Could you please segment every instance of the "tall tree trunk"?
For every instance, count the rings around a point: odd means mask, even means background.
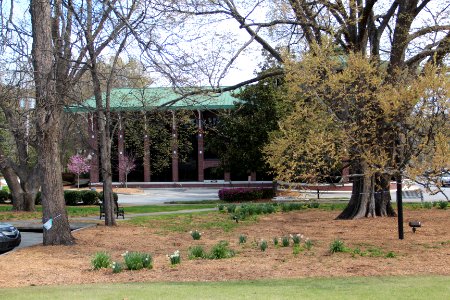
[[[107,106],[106,113],[103,107],[103,100],[100,85],[101,87],[96,68],[95,60],[91,69],[91,74],[93,79],[94,91],[94,96],[96,100],[97,114],[97,121],[99,137],[100,137],[99,142],[101,157],[101,166],[103,182],[103,203],[105,215],[105,226],[115,226],[116,224],[114,209],[114,201],[112,187],[112,178],[111,155],[110,123],[109,110]]]
[[[32,50],[32,57],[36,97],[36,131],[38,162],[41,172],[42,201],[43,209],[43,222],[53,219],[52,227],[44,231],[43,240],[44,245],[66,245],[75,243],[71,233],[64,201],[62,179],[61,175],[60,148],[59,142],[61,137],[61,120],[63,111],[62,104],[56,94],[56,85],[54,75],[54,53],[51,30],[52,19],[51,14],[51,1],[31,0],[31,13],[33,41]]]
[[[391,217],[397,216],[395,212],[391,205],[390,186],[390,182],[391,176],[386,174],[380,175],[378,174],[376,177],[375,196],[376,212],[376,216]]]
[[[358,175],[360,175],[353,178],[352,194],[350,200],[347,206],[336,219],[356,219],[365,217],[386,216],[395,216],[395,213],[390,203],[389,176],[385,175],[371,174],[368,172],[368,168],[365,162],[361,162],[358,166],[353,166],[353,171]]]
[[[18,211],[25,211],[25,204],[23,196],[23,191],[20,185],[20,183],[16,174],[12,168],[8,166],[5,167],[1,169],[1,171],[4,176],[6,182],[8,186],[12,196],[12,200],[13,210]]]

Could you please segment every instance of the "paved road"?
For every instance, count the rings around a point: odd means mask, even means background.
[[[422,190],[425,203],[426,202],[433,202],[442,200],[446,200],[445,196],[440,193],[435,195],[431,195],[422,188],[417,186],[407,188],[410,190],[419,189]],[[333,192],[320,192],[320,199],[335,198],[342,198],[349,199],[352,192],[331,191]],[[403,202],[408,202],[412,203],[417,202],[421,202],[420,198],[413,199],[403,199]],[[392,201],[396,201],[396,191],[391,189],[391,197]],[[442,188],[443,192],[450,198],[450,188]],[[310,192],[312,193],[308,193],[308,197],[315,198],[317,197],[317,193],[313,191]]]
[[[135,205],[158,204],[162,204],[166,202],[177,201],[190,201],[195,202],[201,200],[218,200],[218,189],[210,188],[172,188],[168,189],[144,189],[143,191],[144,193],[140,195],[129,195],[119,194],[119,203],[127,205]]]
[[[208,188],[187,189],[185,188],[173,188],[171,189],[145,189],[143,194],[139,195],[129,195],[119,194],[119,203],[125,205],[136,205],[159,204],[172,201],[190,201],[195,202],[201,200],[218,200],[218,189]],[[349,191],[335,191],[331,192],[321,192],[320,199],[333,198],[344,198],[349,199],[351,192]],[[442,194],[434,195],[427,194],[423,189],[424,201],[434,201],[445,200],[445,198]],[[317,197],[317,193],[315,191],[311,191],[307,196],[311,198]],[[403,202],[420,202],[420,199],[407,199]],[[446,194],[450,199],[450,188],[443,188],[443,189]],[[394,201],[396,198],[396,194],[395,190],[391,190],[391,197]],[[415,186],[413,187],[409,187],[409,189],[416,189],[420,187]]]

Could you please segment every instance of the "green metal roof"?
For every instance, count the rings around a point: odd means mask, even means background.
[[[232,96],[230,92],[215,93],[206,91],[201,93],[199,88],[195,89],[185,89],[183,94],[175,91],[169,87],[157,87],[153,88],[120,88],[112,90],[110,96],[110,103],[111,111],[130,111],[162,109],[176,110],[180,109],[195,110],[201,110],[230,109],[235,108],[235,102],[241,102],[241,100]],[[91,97],[81,104],[70,106],[65,109],[70,112],[87,112],[96,110],[95,99]],[[106,95],[102,94],[104,105]],[[184,96],[187,94],[192,94],[189,96]]]

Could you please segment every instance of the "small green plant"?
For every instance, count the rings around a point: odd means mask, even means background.
[[[202,233],[196,230],[192,231],[190,231],[190,233],[193,239],[196,240],[200,240]]]
[[[330,245],[330,251],[331,253],[344,252],[345,250],[345,246],[343,241],[336,239]]]
[[[113,262],[111,265],[112,272],[115,273],[120,273],[123,269],[123,267],[121,263],[117,262]]]
[[[236,205],[234,204],[229,204],[231,205],[227,205],[227,212],[230,213],[234,213],[236,210]]]
[[[225,206],[224,204],[218,204],[218,210],[222,212],[223,210],[224,212]]]
[[[247,236],[243,235],[240,235],[239,238],[239,244],[243,244],[246,243],[247,239]]]
[[[137,270],[145,268],[151,269],[153,267],[152,262],[152,258],[150,254],[143,253],[139,252],[128,252],[128,251],[123,254],[124,258],[125,264],[129,270]]]
[[[293,255],[296,256],[300,253],[303,249],[300,244],[294,244],[293,249]]]
[[[260,250],[264,252],[268,247],[268,245],[267,241],[263,240],[261,240],[259,244]]]
[[[290,245],[290,241],[289,237],[285,236],[283,238],[282,236],[281,243],[282,247],[288,247]]]
[[[423,208],[430,209],[434,206],[433,205],[431,202],[424,202],[422,205]]]
[[[302,235],[298,234],[294,235],[291,235],[291,237],[293,241],[294,245],[296,245],[300,244],[301,240],[303,237]]]
[[[169,255],[168,256],[169,259],[172,266],[173,265],[179,264],[181,263],[181,259],[180,254],[178,250],[176,250],[173,254]]]
[[[274,237],[273,240],[273,242],[274,246],[278,246],[279,242],[279,241],[278,237]]]
[[[371,257],[380,257],[385,256],[382,249],[376,247],[372,247],[367,249],[368,255]]]
[[[311,201],[313,202],[308,203],[308,208],[318,208],[320,206],[319,202],[315,201]]]
[[[206,258],[207,256],[205,251],[202,246],[198,245],[192,247],[190,247],[188,251],[188,255],[189,259]]]
[[[351,252],[352,257],[354,257],[358,255],[363,257],[367,255],[368,253],[364,251],[363,251],[358,247],[354,249]]]
[[[311,250],[311,249],[313,245],[313,243],[310,239],[306,239],[305,242],[305,247],[307,250]]]
[[[94,270],[97,270],[101,268],[107,268],[109,267],[111,263],[111,259],[109,254],[106,252],[98,252],[96,253],[95,253],[91,261],[91,264]]]
[[[213,246],[208,256],[208,258],[213,259],[220,259],[229,258],[235,256],[235,252],[228,247],[228,242],[224,241],[220,241],[220,242]]]
[[[447,209],[448,205],[448,201],[440,201],[438,202],[437,203],[437,207],[440,209]]]
[[[385,256],[387,258],[395,258],[396,256],[396,255],[393,251],[389,251]]]

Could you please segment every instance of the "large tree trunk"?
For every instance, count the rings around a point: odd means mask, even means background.
[[[12,196],[12,200],[13,210],[18,211],[24,211],[25,209],[25,205],[24,201],[22,187],[21,189],[20,183],[16,174],[12,168],[8,166],[7,166],[3,168],[2,167],[1,171],[9,188],[10,192]]]
[[[102,170],[103,184],[103,194],[104,198],[103,202],[105,214],[105,226],[115,226],[116,224],[115,216],[114,211],[115,205],[113,196],[112,185],[111,158],[111,143],[109,135],[109,131],[105,130],[109,122],[105,122],[103,113],[99,113],[98,116],[99,119],[98,122],[100,137],[101,166]]]
[[[4,176],[10,190],[12,196],[12,200],[13,210],[18,211],[35,211],[35,198],[40,186],[39,179],[32,175],[31,178],[21,178],[20,183],[17,175],[12,168],[8,166],[1,170]]]
[[[352,193],[350,200],[347,206],[337,218],[338,219],[356,219],[365,217],[386,216],[395,216],[395,212],[391,206],[390,201],[389,176],[385,175],[381,176],[377,174],[371,174],[368,169],[366,163],[362,162],[359,166],[354,166],[353,171],[359,176],[355,176],[353,180]]]
[[[11,193],[12,197],[13,210],[20,211],[35,211],[35,198],[40,186],[37,165],[30,169],[28,165],[28,153],[19,150],[17,153],[20,161],[18,165],[7,159],[0,161],[0,167]],[[19,141],[20,137],[15,136],[17,148],[18,146],[25,144]],[[0,157],[3,153],[0,148]]]
[[[60,152],[61,124],[63,109],[56,92],[53,45],[51,31],[51,1],[31,0],[31,6],[32,32],[33,36],[32,57],[36,97],[36,125],[38,162],[41,172],[42,202],[43,208],[43,222],[53,221],[51,228],[44,230],[43,241],[44,245],[66,245],[75,243],[71,233],[64,200],[61,172]]]

